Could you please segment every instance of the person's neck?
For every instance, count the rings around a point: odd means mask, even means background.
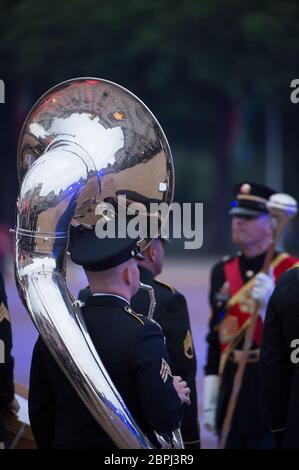
[[[139,267],[142,268],[143,268],[148,271],[155,277],[156,277],[157,273],[155,273],[155,271],[151,263],[147,263],[146,261],[143,261],[139,263]]]
[[[263,241],[258,244],[252,244],[242,247],[240,247],[242,252],[246,258],[253,258],[258,256],[261,255],[266,252],[270,244],[269,240],[265,241]]]

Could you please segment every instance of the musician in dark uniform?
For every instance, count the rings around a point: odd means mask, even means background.
[[[14,399],[14,391],[13,372],[14,360],[11,354],[12,346],[12,337],[10,319],[7,303],[7,298],[4,285],[4,281],[0,273],[0,447],[6,445],[6,438],[2,413],[7,409],[17,412],[19,408],[18,402]]]
[[[154,313],[154,318],[161,326],[166,339],[166,345],[170,357],[172,370],[174,374],[182,377],[187,383],[191,390],[191,406],[183,405],[183,418],[181,429],[184,442],[186,448],[200,448],[200,436],[197,405],[196,376],[196,357],[192,337],[187,303],[185,297],[173,287],[155,278],[161,274],[163,268],[165,243],[167,239],[159,238],[155,238],[144,253],[145,260],[139,260],[140,279],[142,283],[152,286],[154,289],[156,300],[156,307]],[[132,305],[137,312],[147,312],[149,308],[149,297],[144,290],[140,289],[132,300]]]
[[[299,393],[299,268],[288,270],[281,276],[268,305],[263,334],[261,353],[261,362],[262,376],[267,404],[270,412],[272,430],[276,448],[294,448],[299,449],[299,435],[298,431],[299,415],[298,397]]]
[[[143,253],[145,259],[138,262],[140,273],[140,281],[154,288],[156,303],[153,317],[161,326],[166,339],[166,344],[171,362],[171,368],[175,376],[181,376],[187,383],[191,390],[191,406],[184,405],[183,410],[183,420],[181,428],[184,444],[186,448],[200,448],[200,438],[197,405],[196,380],[196,358],[192,338],[187,303],[185,297],[172,287],[155,278],[162,272],[164,257],[164,245],[167,239],[159,238],[155,238]],[[148,293],[140,288],[137,293],[132,299],[131,305],[136,312],[141,312],[145,315],[149,312],[150,300]],[[90,294],[90,287],[81,290],[79,294],[79,299],[85,303]]]
[[[212,312],[209,333],[207,337],[208,349],[204,383],[204,422],[207,429],[217,433],[220,437],[225,418],[238,365],[242,359],[243,339],[257,300],[260,305],[259,316],[256,326],[251,351],[247,363],[226,443],[226,448],[272,448],[273,440],[270,431],[270,420],[261,383],[259,358],[264,316],[269,298],[273,291],[275,283],[282,272],[297,264],[297,259],[285,253],[275,253],[269,275],[260,272],[263,267],[265,256],[273,235],[273,222],[265,204],[274,192],[271,188],[257,184],[244,182],[235,187],[235,197],[230,213],[232,217],[232,241],[242,250],[235,256],[225,258],[213,268],[211,276],[210,301]]]
[[[182,413],[182,403],[189,403],[190,390],[184,381],[172,375],[162,332],[159,326],[145,317],[134,312],[130,305],[131,298],[139,288],[139,274],[136,257],[139,253],[134,239],[98,239],[92,230],[77,235],[73,234],[70,247],[71,257],[74,262],[83,266],[88,279],[92,294],[82,311],[87,328],[97,351],[112,380],[128,408],[143,432],[154,442],[153,429],[159,433],[167,433],[175,429],[180,425]],[[115,445],[101,427],[97,424],[51,356],[40,337],[34,348],[30,377],[29,412],[33,433],[39,448],[96,448],[113,449]]]

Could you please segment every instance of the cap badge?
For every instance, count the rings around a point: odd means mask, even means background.
[[[245,183],[241,186],[240,191],[243,194],[249,194],[251,192],[251,188],[252,189],[250,184],[246,183]]]

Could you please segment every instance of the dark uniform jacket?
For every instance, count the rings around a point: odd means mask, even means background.
[[[112,380],[134,418],[151,440],[153,429],[160,433],[167,433],[179,426],[181,418],[181,402],[173,386],[173,382],[168,369],[169,360],[161,330],[156,324],[141,315],[135,314],[124,299],[114,296],[105,295],[89,297],[82,313],[91,338],[100,357]],[[29,414],[33,432],[39,448],[115,448],[114,444],[89,413],[47,349],[41,338],[39,338],[34,349],[31,368],[29,398]]]
[[[270,418],[266,404],[264,392],[261,381],[260,361],[257,362],[247,363],[231,427],[235,433],[241,436],[257,436],[270,432]],[[218,375],[221,355],[218,331],[218,327],[224,317],[226,304],[229,299],[229,294],[222,288],[226,280],[224,268],[226,263],[233,258],[226,257],[221,262],[214,266],[211,276],[210,301],[212,312],[209,332],[207,337],[208,349],[207,362],[205,368],[206,375]],[[221,380],[220,392],[218,404],[217,417],[217,426],[218,432],[220,435],[228,403],[231,394],[235,373],[238,365],[229,358],[226,363]],[[261,270],[264,262],[265,254],[252,258],[247,258],[239,252],[239,264],[241,277],[245,283]],[[289,257],[284,263],[287,264],[294,263],[297,259]],[[235,349],[242,349],[243,345],[243,341],[236,345]],[[260,346],[253,342],[252,349],[256,349]]]
[[[14,361],[11,353],[12,347],[12,339],[10,319],[7,307],[7,299],[3,279],[0,273],[0,442],[5,441],[4,425],[1,418],[1,411],[5,409],[9,403],[13,400],[14,396],[13,369]]]
[[[161,326],[166,339],[166,343],[171,362],[171,367],[173,374],[181,376],[188,384],[191,390],[191,405],[183,405],[183,420],[181,428],[183,440],[186,448],[200,448],[200,439],[197,406],[196,379],[196,358],[192,340],[188,310],[186,301],[184,296],[171,287],[155,279],[153,275],[150,271],[140,267],[140,279],[142,283],[150,285],[154,288],[156,300],[156,307],[154,313],[154,320],[158,322]],[[149,294],[140,288],[138,292],[132,299],[131,305],[136,312],[142,312],[144,316],[148,314],[150,302]],[[84,303],[91,294],[88,286],[87,288],[80,291],[79,298]]]
[[[14,360],[11,354],[12,346],[12,339],[10,319],[7,308],[7,298],[5,290],[4,283],[2,276],[0,274],[0,339],[2,342],[2,348],[4,345],[4,363],[0,362],[0,409],[2,410],[13,400],[14,396],[13,371]]]
[[[299,269],[295,268],[283,274],[280,279],[269,302],[265,321],[261,354],[261,364],[263,381],[267,402],[270,412],[272,428],[277,447],[294,448],[299,448],[299,434],[298,430],[299,420],[299,408],[298,404],[299,390],[299,308]],[[292,345],[293,340],[298,340]]]

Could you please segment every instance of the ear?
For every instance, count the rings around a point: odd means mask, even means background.
[[[153,262],[155,260],[156,254],[155,244],[154,241],[153,241],[148,248],[148,257],[151,262]]]
[[[123,276],[124,282],[128,285],[130,285],[131,281],[131,273],[129,268],[127,265],[126,269],[125,267],[123,271]]]

